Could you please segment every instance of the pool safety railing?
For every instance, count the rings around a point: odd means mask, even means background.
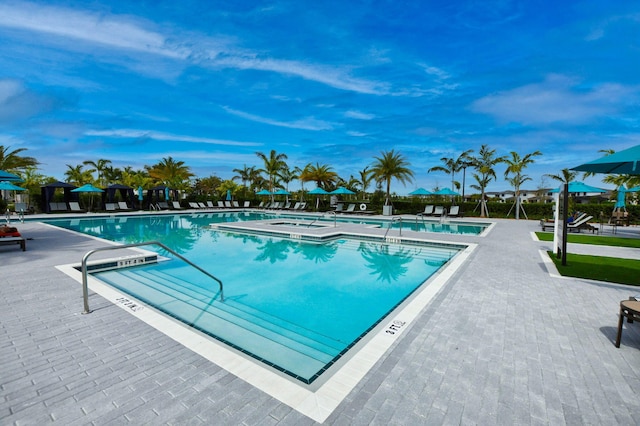
[[[388,234],[392,227],[394,222],[398,221],[400,223],[399,232],[398,236],[401,237],[402,235],[402,217],[392,217],[386,232],[385,233],[383,239],[386,240]]]
[[[223,284],[221,280],[168,247],[159,241],[149,241],[147,242],[135,243],[113,246],[103,247],[89,251],[83,257],[81,265],[84,309],[83,314],[89,314],[91,311],[88,302],[88,283],[87,262],[90,256],[97,252],[122,249],[151,245],[155,245],[159,246],[181,260],[213,279],[219,284],[221,301],[224,301]]]

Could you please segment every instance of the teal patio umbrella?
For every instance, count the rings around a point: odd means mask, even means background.
[[[594,173],[613,174],[623,174],[640,175],[640,144],[632,147],[583,164],[573,168],[571,170]]]
[[[429,191],[421,187],[409,193],[409,195],[420,196],[426,196],[431,195],[433,194]]]
[[[354,194],[356,193],[344,187],[339,187],[333,191],[330,192],[330,194],[338,195],[341,194]]]
[[[23,191],[27,189],[15,185],[10,182],[6,181],[2,181],[1,183],[0,181],[0,190],[13,191]]]
[[[3,170],[0,170],[0,181],[8,181],[23,182],[23,180],[18,176],[14,174],[7,172]]]
[[[442,195],[455,196],[459,196],[461,195],[457,192],[450,190],[452,189],[447,188],[443,188],[433,193],[433,195]]]
[[[319,204],[319,195],[326,195],[330,193],[320,187],[318,187],[308,192],[310,194],[317,195],[316,202],[316,210],[318,210]]]
[[[271,192],[265,189],[263,189],[259,191],[255,194],[258,195],[272,195]]]
[[[608,191],[608,190],[591,186],[586,184],[582,182],[575,181],[569,183],[568,188],[568,193],[604,193]],[[548,192],[555,193],[559,192],[559,188],[555,188]]]
[[[71,192],[82,193],[100,193],[105,192],[101,189],[96,187],[91,184],[86,184],[82,186],[71,190]],[[90,212],[91,211],[92,203],[92,196],[90,196],[90,203],[88,211]]]

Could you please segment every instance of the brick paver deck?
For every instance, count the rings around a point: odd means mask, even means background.
[[[480,244],[471,257],[405,333],[328,418],[326,424],[615,424],[640,425],[640,324],[625,324],[621,349],[614,348],[619,302],[640,291],[628,286],[553,277],[547,271],[539,252],[551,246],[531,239],[531,232],[539,229],[536,221],[494,220],[498,223],[487,237],[442,237],[451,241],[471,241]],[[26,253],[13,246],[0,246],[0,424],[177,424],[312,424],[311,420],[194,353],[98,296],[91,295],[92,314],[83,316],[80,285],[53,266],[80,261],[84,252],[103,245],[99,241],[30,222],[17,225],[28,241]],[[615,254],[613,249],[591,249]]]

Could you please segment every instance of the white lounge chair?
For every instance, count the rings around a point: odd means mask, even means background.
[[[72,212],[85,212],[85,210],[80,207],[78,202],[69,202],[69,207]]]
[[[250,201],[244,201],[243,209],[244,208],[250,208]]]
[[[434,211],[433,210],[432,216],[441,216],[443,215],[445,211],[443,206],[435,206]]]
[[[455,217],[459,216],[459,214],[460,206],[454,205],[456,206],[451,206],[447,215],[450,217]]]
[[[590,216],[585,215],[585,216],[580,218],[580,219],[573,222],[567,224],[567,228],[569,231],[573,230],[577,230],[579,233],[581,229],[586,229],[594,232],[598,229],[597,228],[589,224],[588,223],[589,220],[593,219],[593,216],[588,215]]]
[[[130,210],[126,202],[118,202],[118,208],[121,210]]]
[[[418,216],[425,216],[431,215],[433,214],[434,206],[432,205],[426,205],[424,211],[417,213]]]

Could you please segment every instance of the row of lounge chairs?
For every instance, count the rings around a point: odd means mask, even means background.
[[[277,202],[261,202],[258,207],[259,209],[274,210],[285,210],[298,211],[302,211],[306,210],[307,204],[306,202],[297,202],[292,205],[292,202],[281,202],[275,201]]]
[[[424,211],[416,213],[417,216],[430,216],[439,217],[443,216],[452,217],[458,217],[460,214],[460,206],[455,205],[450,207],[448,212],[444,206],[426,205]]]
[[[358,209],[356,209],[356,204],[352,203],[348,204],[346,210],[343,203],[338,203],[334,211],[338,213],[352,214],[350,213],[359,214],[370,214],[374,212],[367,210],[366,204],[362,203]]]

